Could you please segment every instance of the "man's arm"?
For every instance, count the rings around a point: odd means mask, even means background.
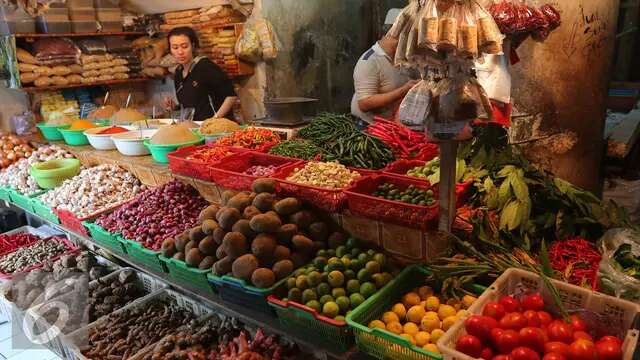
[[[385,93],[372,95],[359,100],[358,101],[358,105],[361,111],[368,112],[380,108],[386,107],[390,105],[395,103],[404,97],[407,93],[418,81],[414,80],[409,80],[405,85],[399,88],[389,92]]]
[[[227,116],[231,111],[238,97],[234,96],[229,96],[227,97],[226,97],[223,103],[220,108],[214,116],[217,118],[222,118]]]

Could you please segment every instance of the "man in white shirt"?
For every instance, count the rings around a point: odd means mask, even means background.
[[[406,94],[418,81],[411,80],[406,70],[394,66],[394,59],[399,40],[386,35],[363,54],[357,63],[354,72],[354,82],[355,92],[351,105],[351,112],[364,123],[363,126],[373,123],[373,116],[388,118],[392,117]],[[393,24],[397,11],[391,9],[385,21],[387,25]]]

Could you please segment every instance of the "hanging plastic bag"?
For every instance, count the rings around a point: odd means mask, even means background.
[[[532,36],[535,40],[540,41],[544,41],[549,35],[553,30],[560,26],[561,22],[561,18],[559,13],[551,4],[546,4],[539,8],[539,13],[543,16],[546,21],[547,26],[542,26],[537,29],[533,31]]]
[[[278,53],[277,39],[271,23],[264,19],[257,20],[255,25],[257,34],[260,41],[260,45],[262,49],[262,56],[263,60],[272,60],[277,57]]]
[[[236,43],[235,52],[240,59],[253,63],[257,63],[261,61],[263,52],[260,43],[260,39],[257,31],[256,30],[256,20],[248,20],[245,24],[242,32]]]
[[[471,8],[468,4],[466,4],[459,7],[457,46],[458,55],[465,58],[476,58],[478,55],[478,29]]]
[[[458,24],[457,15],[459,6],[457,5],[452,6],[439,17],[437,50],[442,52],[449,53],[454,51],[457,47]]]
[[[35,125],[34,114],[30,111],[25,111],[25,112],[13,115],[11,118],[11,126],[15,133],[19,136],[28,135],[31,131]]]
[[[407,25],[411,20],[411,15],[412,11],[416,11],[415,9],[418,4],[417,0],[412,0],[401,12],[397,17],[394,23],[389,31],[388,30],[387,36],[397,39],[399,39],[401,34],[402,34]]]
[[[428,116],[431,110],[432,98],[432,88],[436,85],[433,81],[424,79],[416,84],[407,94],[400,105],[399,112],[399,118],[401,123],[413,130],[420,131],[424,130]]]
[[[428,47],[435,50],[438,40],[438,11],[437,9],[436,0],[428,0],[423,8],[419,19],[418,36],[418,46],[422,48]]]
[[[475,16],[478,29],[478,48],[480,52],[487,54],[496,55],[504,53],[502,47],[504,37],[490,13],[478,3],[475,2],[471,5],[473,14]]]
[[[599,248],[602,253],[602,258],[598,272],[599,287],[602,291],[617,297],[636,302],[640,301],[640,266],[637,262],[640,256],[640,234],[630,229],[613,229],[606,232],[599,242]]]
[[[513,1],[509,0],[503,0],[495,3],[490,7],[489,11],[498,26],[500,30],[503,34],[508,35],[513,34],[517,32],[517,20],[518,14],[517,9]]]

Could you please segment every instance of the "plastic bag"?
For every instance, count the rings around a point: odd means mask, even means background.
[[[459,8],[458,4],[451,7],[443,14],[439,17],[437,50],[448,53],[455,51],[457,47],[458,25],[458,21],[457,17]]]
[[[476,24],[474,15],[469,5],[466,4],[459,7],[458,25],[457,46],[458,55],[467,58],[474,58],[478,56],[478,28]]]
[[[541,7],[538,11],[540,16],[542,16],[546,22],[546,26],[541,26],[532,33],[533,38],[538,41],[544,41],[549,36],[550,32],[554,30],[561,25],[561,18],[559,13],[551,4],[546,4]]]
[[[278,53],[277,39],[271,23],[264,19],[260,19],[256,21],[256,31],[258,35],[260,42],[260,46],[262,49],[262,60],[272,60],[277,57]]]
[[[518,26],[517,22],[518,16],[518,12],[515,4],[510,0],[502,0],[502,1],[494,3],[489,10],[492,16],[499,28],[502,33],[507,35],[516,33]]]
[[[80,51],[71,40],[64,38],[46,38],[37,40],[33,46],[33,55],[40,61],[58,57],[77,57],[80,55]]]
[[[502,35],[498,26],[489,12],[482,7],[477,2],[471,5],[475,16],[478,29],[478,45],[479,51],[488,54],[495,55],[502,54],[503,35]]]
[[[435,50],[438,39],[438,12],[436,2],[436,0],[429,0],[425,5],[419,17],[418,36],[418,46],[422,48],[429,47]]]
[[[432,88],[436,84],[430,80],[423,80],[416,84],[407,94],[400,105],[399,112],[399,118],[402,124],[414,130],[419,131],[424,129],[428,116],[431,110],[432,96]]]
[[[260,61],[263,55],[260,43],[260,38],[256,29],[256,20],[250,20],[245,24],[242,32],[236,43],[235,50],[236,55],[241,59],[252,63],[256,63]]]
[[[388,30],[387,36],[399,39],[401,34],[402,34],[407,25],[411,20],[411,12],[416,10],[414,10],[417,5],[417,0],[412,0],[410,4],[405,7],[397,17],[394,23],[389,31]]]
[[[11,124],[12,128],[17,135],[20,136],[29,134],[35,125],[34,114],[29,111],[25,111],[25,112],[18,114],[13,115],[11,118]]]
[[[602,259],[598,273],[599,286],[602,291],[620,298],[636,302],[640,301],[640,273],[634,276],[630,276],[624,273],[624,268],[615,258],[640,257],[640,234],[630,229],[613,229],[606,232],[599,242],[599,248],[602,253]],[[627,254],[616,253],[621,247]]]
[[[106,48],[109,53],[125,53],[132,52],[133,49],[130,41],[128,41],[121,37],[110,36],[108,37],[104,37],[104,41]]]
[[[96,55],[101,55],[106,54],[107,50],[105,43],[101,40],[97,39],[84,39],[82,40],[76,41],[76,45],[77,44],[81,50],[83,54]]]

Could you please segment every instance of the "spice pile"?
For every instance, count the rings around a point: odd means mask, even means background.
[[[0,257],[0,272],[7,274],[10,274],[41,263],[46,260],[50,259],[67,251],[70,250],[62,241],[51,239],[43,239],[29,246],[21,248]]]
[[[22,159],[0,172],[0,186],[4,186],[12,188],[22,194],[27,195],[31,195],[41,190],[37,184],[36,180],[31,175],[30,170],[31,166],[37,163],[62,158],[73,158],[72,154],[56,145],[50,145],[39,148],[26,159]]]
[[[229,135],[218,140],[216,144],[224,146],[240,147],[253,150],[260,150],[263,146],[274,145],[281,141],[280,137],[272,131],[267,129],[249,128],[243,130],[239,130]]]
[[[309,162],[302,168],[295,168],[290,176],[285,180],[295,183],[320,187],[326,189],[337,190],[345,188],[362,175],[357,172],[350,170],[343,165],[336,162]]]
[[[47,206],[68,211],[81,218],[92,215],[129,200],[146,189],[134,175],[115,165],[99,165],[82,171],[76,177],[65,180],[62,185],[42,195],[41,199]]]
[[[224,158],[232,153],[223,147],[206,147],[195,152],[189,155],[186,159],[189,160],[196,161],[204,163],[214,163]]]
[[[203,135],[214,135],[226,133],[230,133],[240,129],[240,126],[235,122],[225,118],[211,118],[204,121],[200,128],[200,133]]]
[[[98,280],[89,284],[89,306],[88,311],[90,323],[123,307],[145,294],[142,288],[137,284],[139,281],[134,270],[130,269],[124,269],[116,276]]]
[[[104,129],[98,132],[97,134],[101,135],[116,134],[122,133],[130,131],[130,130],[127,129],[119,126],[111,126],[109,127]]]
[[[77,130],[85,130],[95,128],[98,126],[88,120],[83,119],[79,119],[72,122],[70,127],[66,130],[72,130],[70,131]]]

